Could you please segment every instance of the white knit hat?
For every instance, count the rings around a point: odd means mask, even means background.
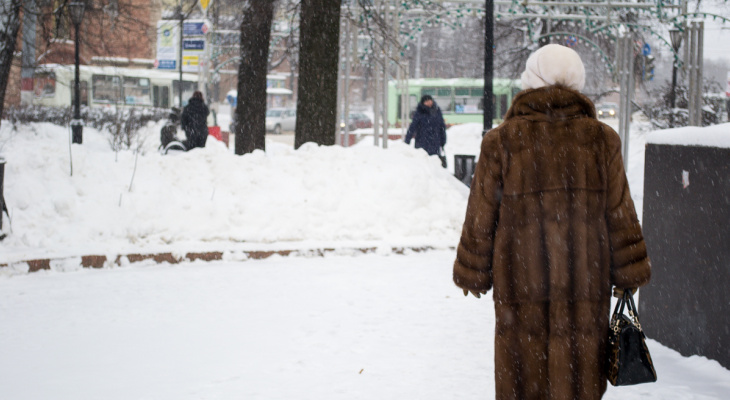
[[[582,90],[585,84],[585,69],[580,57],[577,52],[567,47],[556,44],[548,44],[531,54],[526,63],[526,68],[521,77],[522,83],[522,89],[530,89],[559,84],[573,89],[578,91]]]

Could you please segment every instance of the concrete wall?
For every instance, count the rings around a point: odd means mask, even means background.
[[[648,336],[678,351],[683,355],[700,355],[717,360],[726,368],[730,367],[730,149],[726,148],[648,144],[646,150],[643,223],[643,229],[653,269],[651,283],[641,290],[641,323]],[[683,182],[683,170],[688,181]]]

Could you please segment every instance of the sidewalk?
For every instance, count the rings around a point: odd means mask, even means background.
[[[119,268],[31,274],[0,280],[0,320],[4,329],[0,329],[0,385],[3,399],[22,400],[236,399],[267,400],[397,400],[494,399],[494,307],[490,294],[479,299],[464,296],[451,280],[454,251],[432,251],[417,254],[308,257],[279,257],[241,262],[182,263],[154,265],[134,264]],[[730,371],[703,357],[684,357],[650,339],[648,343],[658,374],[658,383],[619,388],[609,387],[603,400],[725,400],[730,398]]]

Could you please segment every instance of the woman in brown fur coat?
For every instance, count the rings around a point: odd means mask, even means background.
[[[478,296],[492,288],[496,312],[495,359],[496,399],[551,399],[555,400],[600,399],[606,390],[605,361],[612,285],[622,289],[645,285],[650,277],[650,264],[624,170],[619,136],[608,126],[598,121],[593,103],[580,93],[585,81],[584,67],[577,53],[566,47],[550,44],[531,54],[522,78],[524,90],[517,95],[502,124],[485,135],[473,181],[453,274],[455,285]]]

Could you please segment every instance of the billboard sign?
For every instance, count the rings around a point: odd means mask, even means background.
[[[200,72],[201,63],[207,51],[207,35],[209,23],[205,20],[187,20],[183,22],[182,30],[183,36],[181,44],[180,39],[179,21],[171,20],[162,20],[157,23],[157,53],[155,65],[157,69],[166,70],[179,70],[182,66],[182,71],[196,73]],[[180,62],[180,51],[182,51],[182,62]]]
[[[184,39],[183,42],[183,50],[199,51],[203,51],[205,47],[205,40],[201,39]]]
[[[176,61],[178,57],[178,33],[179,31],[175,23],[171,21],[159,21],[157,25],[157,52],[156,61],[158,69],[169,70],[175,70],[177,65]]]
[[[168,60],[162,59],[164,60],[157,60],[157,67],[158,69],[169,70],[176,70],[177,68],[177,61],[175,60]]]
[[[183,22],[183,35],[188,37],[193,36],[204,36],[207,32],[207,24],[203,21],[196,21],[192,22]]]

